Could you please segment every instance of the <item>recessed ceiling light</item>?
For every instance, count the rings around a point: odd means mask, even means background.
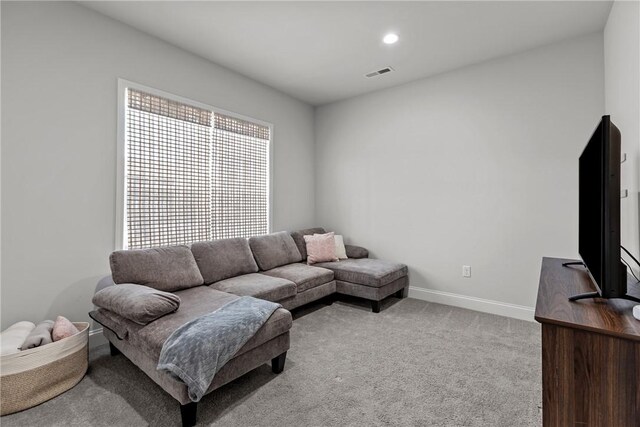
[[[399,39],[398,35],[394,33],[387,33],[383,38],[383,42],[386,44],[392,44],[396,43]]]

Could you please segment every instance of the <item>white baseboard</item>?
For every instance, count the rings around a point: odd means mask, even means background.
[[[458,307],[487,313],[529,321],[534,321],[534,308],[491,300],[474,297],[455,294],[447,292],[409,286],[409,297],[436,303]]]
[[[108,340],[104,337],[103,333],[103,328],[97,328],[99,329],[90,330],[89,333],[89,349],[92,349],[101,345],[107,344]]]

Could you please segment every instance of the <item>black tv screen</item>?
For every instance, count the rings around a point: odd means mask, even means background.
[[[600,295],[605,298],[614,298],[626,296],[626,269],[620,258],[620,172],[621,149],[620,133],[616,126],[610,122],[610,116],[604,116],[581,155],[579,161],[579,253]]]

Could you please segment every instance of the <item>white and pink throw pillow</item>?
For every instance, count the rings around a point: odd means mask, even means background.
[[[334,238],[335,238],[336,256],[339,260],[347,259],[346,250],[342,235],[335,235]]]
[[[53,327],[52,333],[52,337],[54,342],[74,335],[79,332],[75,325],[66,318],[62,316],[58,316],[55,321]]]
[[[307,252],[307,264],[309,265],[322,262],[328,262],[337,261],[334,233],[330,232],[331,233],[322,234],[306,235],[304,236]]]

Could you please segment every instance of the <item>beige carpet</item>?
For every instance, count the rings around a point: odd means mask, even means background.
[[[541,426],[540,328],[537,324],[409,299],[400,300],[389,298],[380,314],[371,313],[366,304],[357,300],[339,301],[330,306],[314,305],[295,312],[289,352],[284,372],[279,375],[272,374],[269,365],[264,365],[203,399],[199,406],[198,425],[215,426],[409,426]],[[61,396],[32,409],[1,418],[1,426],[179,426],[180,418],[178,404],[123,356],[110,357],[106,345],[92,352],[89,373],[78,386]]]

